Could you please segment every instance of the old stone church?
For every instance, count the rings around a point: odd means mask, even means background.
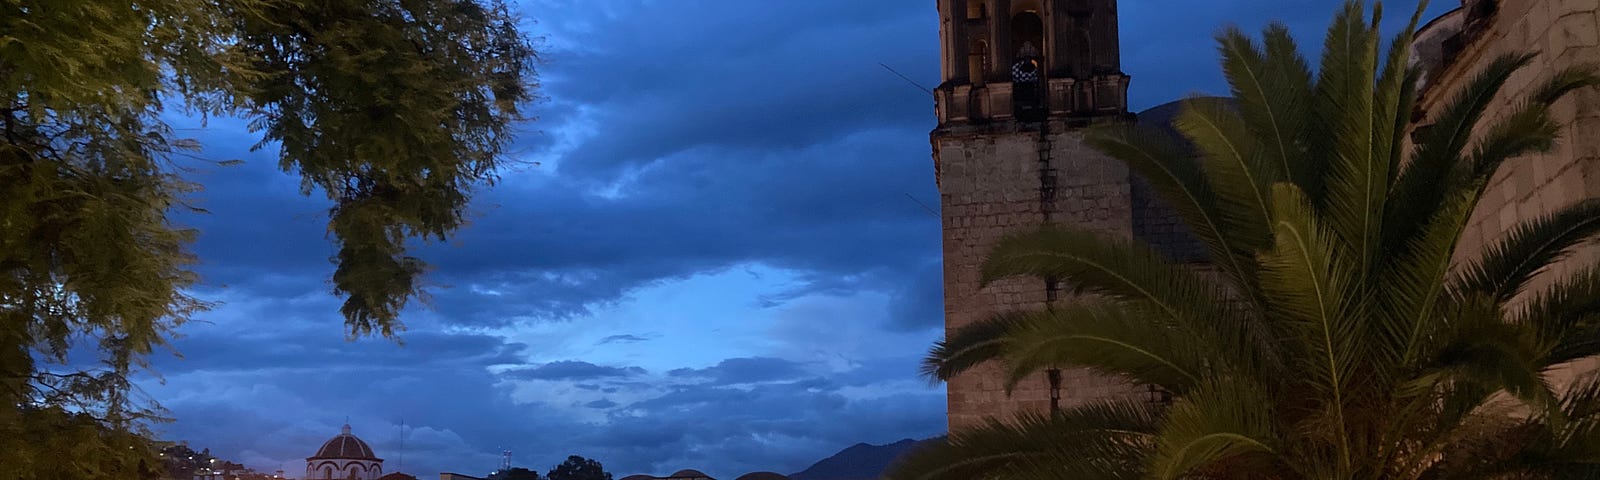
[[[1202,249],[1186,235],[1178,221],[1126,167],[1082,144],[1083,128],[1101,122],[1169,122],[1178,109],[1176,102],[1134,114],[1127,106],[1130,77],[1121,68],[1116,0],[939,0],[943,84],[935,91],[938,125],[930,136],[942,207],[947,331],[1011,309],[1034,309],[1064,298],[1060,285],[1037,279],[1009,279],[980,288],[980,265],[990,248],[1004,236],[1048,223],[1071,224],[1145,241],[1181,261],[1202,262]],[[1424,73],[1419,112],[1415,112],[1413,128],[1426,127],[1435,110],[1491,59],[1504,52],[1539,52],[1534,64],[1512,78],[1487,120],[1502,114],[1539,79],[1568,66],[1600,62],[1600,2],[1560,0],[1461,0],[1461,7],[1427,23],[1413,46],[1415,60]],[[1494,180],[1462,240],[1461,252],[1476,252],[1518,222],[1583,199],[1600,197],[1600,93],[1582,90],[1554,107],[1551,117],[1566,128],[1562,141],[1549,153],[1519,160]],[[948,418],[951,430],[972,425],[986,417],[1006,418],[1016,411],[1061,408],[1109,396],[1150,394],[1140,386],[1080,370],[1051,371],[1024,382],[1009,396],[1000,369],[992,365],[967,372],[948,382]],[[1593,265],[1600,251],[1592,250],[1570,258],[1565,265]],[[1592,360],[1577,370],[1600,368],[1600,361]]]

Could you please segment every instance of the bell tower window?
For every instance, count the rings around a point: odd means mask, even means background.
[[[1020,53],[1024,45],[1031,45],[1036,48],[1044,48],[1044,22],[1036,11],[1029,10],[1020,12],[1013,16],[1011,20],[1011,37],[1018,52],[1017,58],[1024,58]]]
[[[967,19],[972,20],[976,20],[987,19],[988,9],[987,1],[983,0],[971,0],[967,7]]]

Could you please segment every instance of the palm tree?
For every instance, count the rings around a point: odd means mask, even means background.
[[[1600,375],[1583,376],[1564,389],[1548,383],[1550,371],[1600,352],[1600,264],[1535,291],[1530,282],[1600,231],[1600,200],[1587,200],[1521,224],[1484,250],[1456,262],[1459,239],[1490,178],[1517,156],[1550,149],[1560,129],[1548,116],[1549,105],[1576,89],[1600,85],[1591,70],[1573,69],[1549,77],[1508,115],[1487,122],[1482,115],[1508,77],[1531,60],[1526,54],[1494,60],[1439,112],[1432,127],[1405,142],[1417,94],[1407,55],[1422,7],[1382,55],[1381,2],[1368,18],[1364,1],[1351,0],[1332,23],[1318,73],[1314,73],[1283,26],[1270,25],[1259,43],[1233,28],[1218,35],[1233,102],[1190,100],[1174,124],[1190,146],[1157,131],[1124,126],[1092,131],[1090,142],[1146,178],[1208,248],[1211,263],[1205,270],[1177,264],[1139,242],[1061,226],[1010,237],[994,248],[983,268],[986,282],[1019,275],[1061,279],[1086,294],[1083,300],[1042,310],[1006,313],[949,334],[926,359],[926,373],[943,380],[988,361],[998,361],[1017,379],[1050,368],[1088,368],[1172,392],[1174,403],[1164,406],[1133,398],[1097,402],[1051,414],[1026,414],[953,433],[947,441],[914,453],[891,469],[890,479],[1361,479],[1600,478]]]

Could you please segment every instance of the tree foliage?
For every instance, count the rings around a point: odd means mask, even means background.
[[[560,464],[553,467],[545,476],[546,480],[612,480],[612,474],[605,471],[601,463],[595,460],[587,459],[581,456],[573,455]]]
[[[541,480],[539,473],[535,471],[520,467],[514,467],[509,469],[497,471],[489,475],[488,480]]]
[[[473,189],[492,183],[521,106],[533,97],[534,53],[516,17],[498,0],[0,0],[0,403],[10,421],[48,421],[53,407],[97,421],[114,431],[130,431],[153,413],[135,406],[127,376],[182,323],[210,305],[188,293],[197,280],[188,246],[198,233],[169,219],[200,186],[187,182],[181,156],[201,147],[195,140],[178,137],[162,118],[175,113],[245,118],[262,135],[256,149],[276,150],[281,169],[300,175],[305,194],[320,192],[330,200],[328,232],[339,247],[331,280],[351,335],[391,335],[403,327],[398,313],[422,293],[419,278],[427,265],[407,253],[411,238],[443,239],[460,226]],[[49,438],[0,435],[0,451],[39,453]],[[81,359],[69,362],[68,351],[85,342],[97,342],[101,367],[85,368]],[[72,478],[123,478],[96,473]],[[22,428],[31,434],[45,435],[54,430]]]
[[[888,476],[897,479],[1041,478],[1124,479],[1550,479],[1600,478],[1600,372],[1561,387],[1548,382],[1551,373],[1600,354],[1600,264],[1563,277],[1550,267],[1600,234],[1600,199],[1583,200],[1515,227],[1481,252],[1461,251],[1459,240],[1490,179],[1524,154],[1549,150],[1562,130],[1549,117],[1550,106],[1571,91],[1600,85],[1593,67],[1557,72],[1492,120],[1484,115],[1510,77],[1532,58],[1511,54],[1492,61],[1434,114],[1432,126],[1407,141],[1418,92],[1408,53],[1422,8],[1386,49],[1378,33],[1381,3],[1368,18],[1364,2],[1351,0],[1329,28],[1320,68],[1314,73],[1285,28],[1273,24],[1259,42],[1232,28],[1218,36],[1235,104],[1190,100],[1174,124],[1182,140],[1133,126],[1106,127],[1090,133],[1089,142],[1145,177],[1208,248],[1214,271],[1203,273],[1164,259],[1145,245],[1070,227],[1054,227],[1010,237],[994,248],[984,266],[984,281],[1024,275],[1058,279],[1094,295],[1080,302],[1039,311],[1010,312],[951,333],[927,358],[925,371],[945,381],[984,362],[999,361],[1014,380],[1050,368],[1089,368],[1169,391],[1175,402],[1162,408],[1134,398],[1104,400],[1050,415],[1029,414],[954,433],[946,441],[906,457]]]

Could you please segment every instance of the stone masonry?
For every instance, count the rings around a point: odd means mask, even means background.
[[[1117,236],[1130,236],[1132,226],[1127,167],[1083,145],[1079,131],[1050,134],[1052,167],[1058,170],[1060,179],[1054,200],[1041,201],[1037,157],[1038,133],[1025,131],[940,138],[936,142],[941,171],[940,184],[944,223],[946,328],[958,328],[998,312],[1039,309],[1050,299],[1050,288],[1041,280],[1030,278],[1008,279],[980,288],[980,266],[986,254],[1002,237],[1040,227],[1049,212],[1050,221],[1085,226]],[[1042,412],[1050,406],[1050,381],[1044,373],[1020,384],[1009,397],[1004,390],[1005,376],[998,366],[988,365],[950,380],[948,387],[949,419],[952,428],[973,424],[991,415],[1004,419],[1023,408]],[[1062,407],[1130,391],[1121,381],[1080,370],[1062,371],[1059,392]]]
[[[1417,126],[1428,126],[1435,111],[1440,109],[1481,69],[1499,55],[1510,53],[1536,53],[1534,61],[1514,76],[1485,115],[1487,125],[1503,117],[1545,79],[1562,69],[1586,64],[1600,67],[1600,3],[1593,0],[1462,0],[1462,7],[1433,21],[1421,31],[1415,49],[1426,76]],[[1564,127],[1561,139],[1550,152],[1516,159],[1507,164],[1493,180],[1462,237],[1458,255],[1473,255],[1507,233],[1510,228],[1525,220],[1541,216],[1578,201],[1600,197],[1600,92],[1590,89],[1571,94],[1552,108],[1553,121]],[[1553,273],[1565,274],[1600,264],[1600,249],[1589,248],[1564,261]],[[1591,359],[1553,377],[1558,384],[1571,380],[1573,374],[1600,369],[1600,361]],[[1549,285],[1537,285],[1536,291]]]
[[[1124,165],[1085,146],[1081,129],[1097,122],[1130,121],[1126,108],[1127,76],[1121,73],[1116,47],[1116,1],[1112,0],[940,0],[945,59],[945,80],[936,93],[940,123],[932,138],[943,216],[946,316],[947,329],[958,328],[1000,312],[1038,309],[1063,295],[1060,287],[1034,278],[1009,279],[981,287],[981,263],[992,247],[1007,235],[1035,229],[1046,223],[1072,224],[1123,237],[1132,236],[1134,212],[1128,170]],[[1083,370],[1062,371],[1054,383],[1046,373],[1023,381],[1008,396],[1003,372],[997,365],[986,365],[948,382],[949,423],[952,429],[973,425],[987,417],[1006,418],[1021,410],[1046,411],[1054,394],[1062,407],[1134,391],[1122,381]],[[1038,51],[1039,79],[1013,82],[1011,65],[1024,60],[1021,37]],[[1064,48],[1065,39],[1089,39],[1101,49]],[[1029,103],[1020,91],[1037,86],[1042,93],[1036,103]],[[1029,108],[1044,112],[1042,118],[1020,119]]]

